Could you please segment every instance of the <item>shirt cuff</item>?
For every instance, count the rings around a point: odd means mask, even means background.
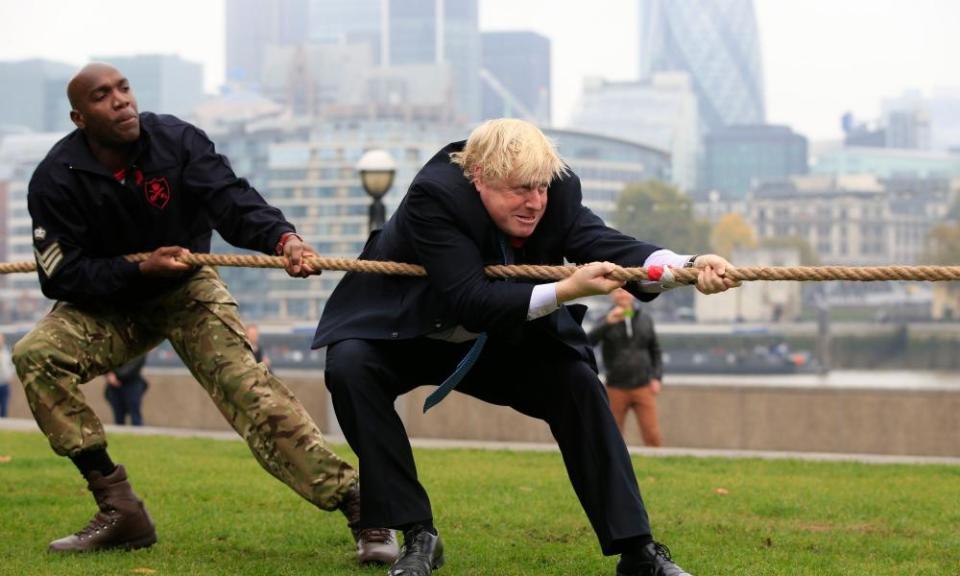
[[[559,309],[556,293],[556,282],[552,283],[535,285],[532,291],[527,316],[527,320],[533,320],[547,315]]]
[[[649,255],[644,262],[643,267],[656,266],[669,266],[672,268],[683,268],[692,255],[679,255],[668,249],[660,249]],[[668,290],[659,281],[643,280],[638,283],[642,292],[655,293],[660,293]]]

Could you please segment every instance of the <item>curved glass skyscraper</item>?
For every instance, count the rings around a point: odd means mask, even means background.
[[[699,104],[701,125],[706,133],[723,126],[738,124],[762,124],[765,120],[765,111],[762,67],[757,26],[752,0],[640,0],[640,79],[649,79],[654,73],[664,71],[685,71],[691,76]]]

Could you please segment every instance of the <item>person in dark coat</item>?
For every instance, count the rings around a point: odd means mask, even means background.
[[[129,414],[131,426],[143,426],[143,421],[141,410],[142,399],[149,385],[142,375],[142,370],[146,362],[146,354],[130,361],[105,375],[106,383],[105,396],[112,408],[115,424],[124,425]]]
[[[67,85],[71,121],[78,127],[53,146],[31,177],[27,198],[40,289],[57,304],[14,348],[12,358],[33,415],[56,454],[69,457],[85,480],[98,509],[85,528],[49,543],[50,552],[65,553],[151,547],[157,540],[155,525],[131,485],[125,467],[112,461],[101,421],[86,402],[81,386],[167,340],[234,429],[242,436],[263,468],[318,508],[343,512],[356,541],[358,561],[392,561],[398,550],[388,530],[359,530],[359,479],[356,471],[329,448],[317,425],[287,387],[255,360],[234,299],[214,268],[189,266],[180,257],[209,251],[214,229],[230,244],[283,257],[288,275],[302,278],[313,272],[304,257],[312,252],[280,210],[268,204],[246,180],[238,177],[204,132],[173,116],[139,111],[129,80],[113,66],[96,62],[82,68]],[[140,252],[150,253],[141,262],[132,262],[124,256]]]
[[[656,398],[662,387],[662,355],[652,318],[635,305],[635,297],[626,290],[619,289],[610,294],[614,304],[604,319],[588,334],[591,344],[601,346],[608,395],[611,411],[622,434],[627,413],[633,411],[637,419],[645,446],[657,447],[662,446],[662,438],[657,415]]]
[[[351,273],[343,278],[329,299],[316,332],[313,348],[327,347],[325,378],[339,423],[363,470],[360,526],[385,526],[403,531],[405,544],[389,575],[426,576],[445,562],[442,542],[434,524],[430,501],[418,477],[406,431],[393,405],[397,397],[421,385],[440,385],[427,399],[426,410],[454,388],[486,402],[506,406],[547,422],[558,443],[572,484],[606,555],[620,554],[618,575],[683,575],[664,547],[654,541],[627,449],[612,417],[590,345],[580,324],[585,308],[564,304],[581,297],[612,292],[624,283],[607,277],[616,266],[695,266],[699,271],[697,288],[706,294],[725,290],[737,284],[724,276],[728,262],[716,255],[682,256],[612,230],[582,204],[580,183],[539,129],[524,120],[502,119],[481,124],[465,142],[452,143],[438,152],[419,172],[392,218],[369,238],[360,258],[422,264],[427,278]],[[483,266],[502,263],[560,265],[566,260],[586,264],[566,279],[551,283],[486,278]],[[655,268],[664,274],[656,281],[628,284],[629,291],[649,301],[659,292],[674,285],[670,268]]]

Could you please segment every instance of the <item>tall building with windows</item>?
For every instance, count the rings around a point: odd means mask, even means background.
[[[897,97],[882,100],[883,117],[887,135],[886,146],[896,148],[910,148],[960,152],[960,88],[938,88],[928,96],[917,90],[909,90]]]
[[[928,235],[932,227],[943,221],[957,193],[957,181],[943,178],[900,178],[882,179],[871,175],[843,176],[809,175],[792,177],[782,181],[764,183],[751,192],[748,219],[760,239],[794,237],[806,241],[825,265],[883,265],[892,262],[911,264],[919,262],[928,247]]]
[[[381,41],[382,32],[385,28],[386,18],[389,13],[389,0],[310,0],[309,17],[310,25],[308,39],[311,43],[346,45],[354,45],[359,44],[368,46],[377,65],[388,60],[387,51],[387,44]]]
[[[375,62],[382,67],[406,67],[410,70],[420,70],[424,65],[448,66],[453,79],[453,100],[455,112],[461,121],[475,121],[481,117],[480,83],[481,45],[478,17],[478,0],[353,0],[346,2],[339,0],[310,0],[310,14],[311,26],[310,41],[323,43],[370,44],[375,55]]]
[[[482,101],[484,118],[511,117],[525,118],[542,125],[550,125],[551,51],[550,40],[540,34],[524,31],[505,31],[501,32],[483,32],[482,37],[482,57],[483,69],[481,76],[483,84]]]
[[[762,65],[757,24],[752,0],[640,0],[640,79],[650,78],[654,73],[664,71],[683,71],[690,75],[699,103],[702,131],[707,133],[720,127],[737,124],[761,124],[765,122],[765,107]]]
[[[574,112],[570,125],[577,130],[610,136],[668,152],[671,164],[670,181],[685,191],[694,191],[697,186],[700,145],[697,100],[685,73],[658,73],[648,80],[636,82],[616,82],[589,78],[584,84],[583,92]]]
[[[738,125],[715,130],[706,136],[704,159],[704,181],[700,187],[705,190],[716,191],[726,200],[743,199],[753,187],[763,181],[783,180],[790,176],[807,174],[808,170],[808,142],[805,137],[794,132],[788,126],[768,125]]]
[[[263,67],[263,56],[268,46],[287,46],[301,44],[308,39],[310,0],[226,0],[226,76],[228,82],[249,86],[258,86]]]

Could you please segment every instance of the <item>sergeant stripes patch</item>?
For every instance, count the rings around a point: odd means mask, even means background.
[[[54,242],[41,252],[35,248],[34,251],[37,262],[47,277],[51,277],[61,262],[63,257],[61,249],[58,242]]]

